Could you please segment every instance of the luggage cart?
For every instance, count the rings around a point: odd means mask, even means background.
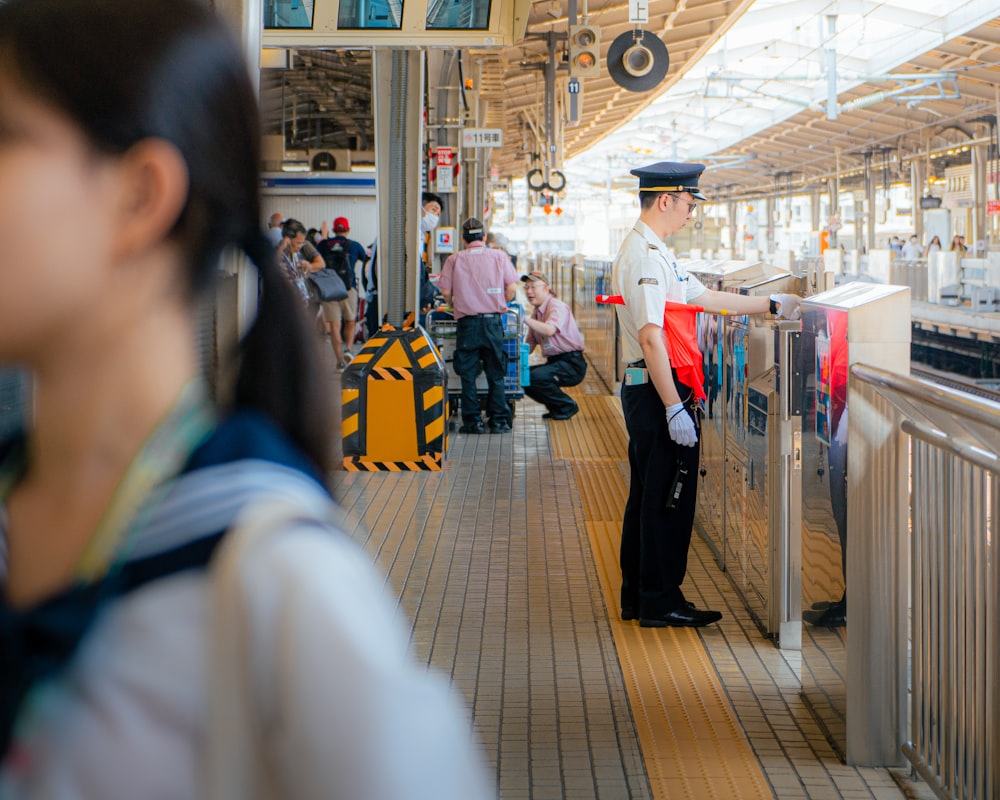
[[[504,329],[503,348],[508,357],[507,371],[504,379],[505,395],[513,417],[515,413],[514,401],[521,399],[529,379],[528,358],[528,346],[525,341],[525,329],[522,306],[510,302],[504,314]],[[425,327],[447,365],[447,388],[450,412],[449,429],[453,430],[460,412],[461,382],[453,367],[457,336],[457,322],[449,308],[439,307],[428,312],[425,317]],[[485,405],[487,394],[486,374],[480,372],[476,385],[481,404]]]

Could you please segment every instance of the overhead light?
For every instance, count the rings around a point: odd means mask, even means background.
[[[308,172],[312,170],[308,161],[283,161],[281,164],[281,171],[288,172]]]

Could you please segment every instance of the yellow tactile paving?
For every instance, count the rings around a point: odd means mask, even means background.
[[[576,399],[580,408],[579,413],[569,420],[550,424],[549,428],[553,455],[557,458],[569,460],[592,459],[626,459],[627,437],[620,409],[620,401],[616,398],[605,396],[577,395]]]
[[[719,798],[732,799],[773,797],[770,787],[728,700],[697,632],[692,629],[643,629],[633,622],[621,622],[618,613],[620,523],[628,488],[618,463],[626,458],[627,439],[617,398],[584,395],[576,397],[582,411],[569,421],[549,424],[552,446],[555,457],[572,460],[584,518],[651,785],[654,798]]]

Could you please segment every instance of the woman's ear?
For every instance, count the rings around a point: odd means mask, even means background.
[[[187,201],[189,182],[187,166],[181,154],[174,145],[163,139],[149,138],[138,142],[119,159],[119,194],[116,224],[116,255],[121,259],[130,259],[155,246],[164,240],[173,228]]]

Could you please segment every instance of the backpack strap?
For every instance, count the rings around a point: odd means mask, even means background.
[[[97,582],[76,585],[29,609],[16,609],[0,601],[0,759],[7,753],[21,705],[33,685],[58,674],[68,665],[99,614],[109,602],[154,581],[190,569],[204,569],[239,512],[264,491],[291,487],[302,496],[311,496],[314,504],[333,504],[311,463],[263,415],[242,411],[223,422],[204,444],[196,449],[172,488],[158,505],[135,543],[130,558]]]

